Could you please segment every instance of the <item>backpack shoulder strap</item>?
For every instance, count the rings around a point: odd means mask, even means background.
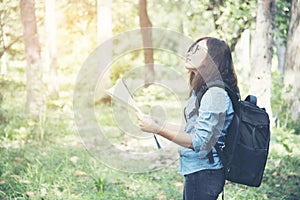
[[[217,80],[218,81],[214,81],[206,83],[196,94],[197,97],[196,108],[199,108],[201,100],[203,96],[209,88],[214,87],[219,87],[224,89],[227,87],[224,84],[224,82]]]
[[[200,92],[199,97],[197,93],[197,99],[199,104],[198,106],[200,105],[201,99],[204,94],[208,89],[212,87],[216,87],[223,88],[228,94],[233,104],[234,110],[237,111],[238,109],[238,103],[240,99],[240,95],[239,94],[234,92],[228,85],[228,84],[222,81],[218,80],[210,82],[208,82],[204,88],[204,92]],[[251,95],[250,95],[247,97],[249,102],[256,104],[256,97]]]
[[[225,88],[233,104],[233,107],[236,112],[238,109],[238,103],[240,99],[240,95],[236,93],[225,83]]]
[[[201,90],[201,91],[196,94],[197,98],[196,103],[196,107],[197,113],[200,106],[200,103],[203,96],[208,89],[212,87],[219,87],[225,89],[225,90],[228,94],[233,104],[233,107],[235,111],[238,111],[239,105],[238,107],[238,102],[240,98],[239,94],[236,94],[225,82],[217,80],[217,81],[210,82],[205,85]],[[225,161],[224,155],[221,149],[217,143],[214,146],[217,152],[217,153],[220,157],[221,161]],[[214,162],[212,151],[210,151],[207,155],[210,164],[213,164]],[[249,101],[251,102],[252,98],[249,97]]]

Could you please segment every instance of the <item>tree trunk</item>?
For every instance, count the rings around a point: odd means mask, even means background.
[[[98,8],[97,9],[97,34],[98,42],[101,43],[111,38],[112,36],[112,7],[112,1],[110,0],[98,0],[97,3]]]
[[[279,73],[283,74],[285,69],[285,59],[286,51],[286,47],[283,42],[283,38],[279,37],[278,36],[277,40],[275,40],[276,51],[278,64],[278,69]]]
[[[57,71],[58,67],[57,58],[56,34],[56,22],[55,7],[56,1],[54,0],[46,0],[45,3],[46,3],[45,8],[46,8],[45,17],[46,40],[46,64],[45,62],[46,67],[47,85],[49,93],[49,96],[54,99],[59,97],[59,83],[57,78],[58,74]]]
[[[270,102],[271,96],[271,71],[273,50],[273,46],[274,40],[273,40],[275,25],[275,10],[276,12],[275,0],[258,0],[257,7],[256,29],[252,45],[251,65],[252,69],[252,77],[249,81],[250,88],[250,92],[258,97],[259,103],[258,101],[259,106],[265,107],[271,118],[272,115],[271,104]]]
[[[97,36],[98,44],[101,44],[100,45],[104,42],[110,42],[109,48],[107,48],[107,53],[105,58],[102,58],[106,60],[112,61],[112,39],[111,41],[112,35],[112,0],[98,0],[97,3]],[[96,101],[100,100],[103,96],[104,94],[104,90],[109,88],[111,85],[110,73],[109,66],[99,66],[99,67],[108,69],[105,72],[100,78],[101,79],[96,89],[95,99]]]
[[[154,67],[153,51],[152,44],[152,25],[147,12],[147,0],[139,0],[139,15],[141,31],[143,40],[144,50],[145,73],[145,79],[144,86],[146,87],[154,83],[155,78]]]
[[[1,27],[2,31],[1,29],[2,37],[3,49],[3,53],[1,57],[1,74],[6,74],[7,72],[7,32],[6,23],[1,21],[3,21],[2,18],[2,16],[0,16],[1,18],[1,20],[0,22],[4,24]]]
[[[287,42],[286,63],[285,77],[284,80],[286,86],[292,86],[292,91],[286,95],[286,98],[291,101],[292,109],[291,107],[293,120],[299,116],[300,113],[299,108],[300,104],[299,100],[300,96],[299,94],[300,90],[300,84],[299,80],[300,74],[300,44],[299,40],[300,36],[300,25],[299,27],[300,19],[300,0],[292,0],[291,5],[291,17],[289,26]]]
[[[239,41],[235,47],[235,51],[234,52],[236,59],[235,58],[236,62],[235,66],[237,70],[238,72],[239,70],[239,76],[238,78],[242,80],[247,80],[249,76],[251,70],[250,63],[250,30],[248,29],[242,33]]]
[[[37,120],[43,121],[45,114],[45,100],[44,93],[45,89],[42,78],[42,65],[39,41],[38,38],[37,26],[36,21],[34,0],[20,0],[21,15],[21,19],[23,27],[23,34],[27,64],[26,69],[26,76],[27,80],[26,85],[27,95],[26,110],[28,114],[32,117]]]

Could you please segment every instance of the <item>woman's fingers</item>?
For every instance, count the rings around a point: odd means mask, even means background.
[[[141,130],[145,132],[156,133],[162,128],[163,124],[160,119],[151,117],[152,116],[141,114],[137,114],[138,124]]]
[[[151,117],[147,115],[137,115],[138,117],[138,123],[142,131],[150,132],[154,132],[153,131],[155,128],[155,123]]]

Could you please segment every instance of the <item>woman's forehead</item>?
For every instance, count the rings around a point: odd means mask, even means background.
[[[205,40],[202,40],[197,43],[199,46],[199,47],[205,49],[203,50],[207,50],[208,49],[207,44],[207,39],[203,39]]]
[[[192,45],[188,52],[188,54],[190,53],[194,53],[198,50],[202,50],[203,52],[203,50],[207,51],[208,50],[207,43],[207,39],[202,39],[204,40],[201,40],[198,42]]]
[[[187,53],[186,60],[186,68],[195,68],[199,67],[202,62],[203,62],[207,55],[207,40],[205,39],[196,43],[191,47]]]

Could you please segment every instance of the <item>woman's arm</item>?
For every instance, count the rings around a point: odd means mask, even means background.
[[[136,115],[138,116],[139,124],[141,128],[143,131],[157,134],[177,144],[185,147],[193,149],[192,139],[190,135],[184,132],[182,126],[165,122],[158,119],[155,119],[150,116],[146,115]]]
[[[220,88],[213,87],[206,92],[202,98],[197,119],[195,121],[194,128],[189,135],[179,126],[175,126],[158,119],[153,118],[147,115],[138,115],[139,123],[142,130],[151,133],[155,133],[164,137],[173,142],[185,147],[192,149],[197,152],[202,151],[208,153],[217,141],[221,133],[224,126],[226,115],[226,111],[230,100],[228,96],[226,96],[226,91]]]

